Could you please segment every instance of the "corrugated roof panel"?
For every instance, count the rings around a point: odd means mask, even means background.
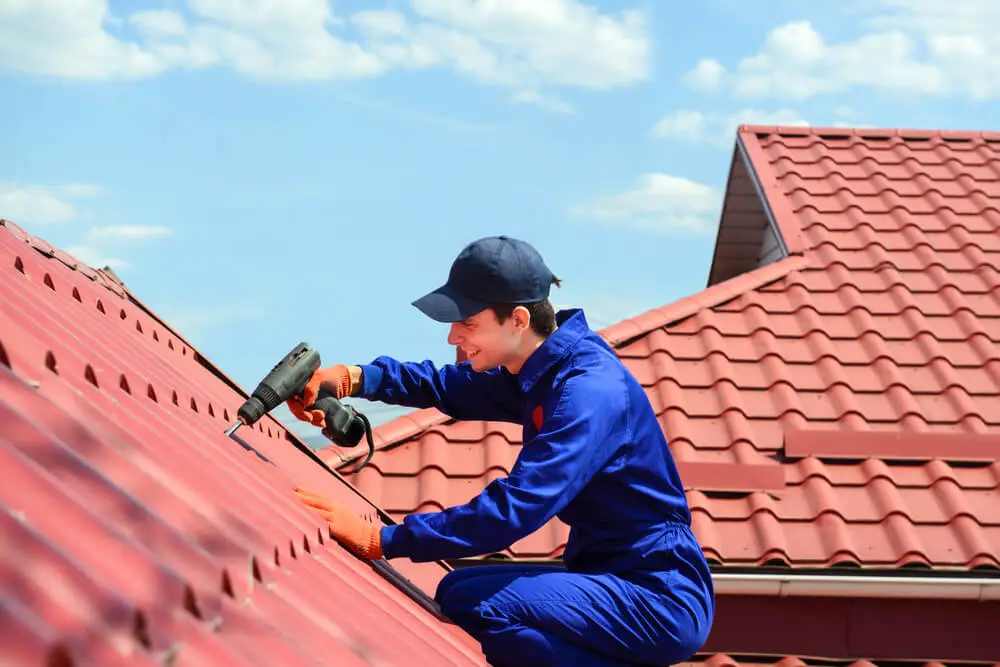
[[[123,287],[101,272],[73,270],[74,259],[40,254],[48,245],[5,221],[0,230],[0,466],[5,472],[0,492],[0,613],[7,619],[0,656],[17,664],[49,664],[53,652],[64,651],[80,664],[153,664],[169,655],[174,665],[412,665],[484,665],[478,645],[455,626],[440,621],[426,604],[446,567],[402,560],[383,572],[354,558],[324,533],[324,523],[291,495],[295,484],[312,487],[368,513],[374,506],[328,468],[295,447],[280,424],[269,418],[228,438],[224,435],[244,397],[202,362],[194,349],[130,299]]]

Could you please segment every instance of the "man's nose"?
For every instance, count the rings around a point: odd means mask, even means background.
[[[449,330],[448,340],[447,341],[449,345],[458,345],[461,341],[461,337],[458,332],[456,324],[452,324]]]

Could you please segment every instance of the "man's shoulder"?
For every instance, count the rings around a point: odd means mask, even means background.
[[[578,348],[559,372],[555,383],[574,396],[582,396],[589,400],[603,400],[612,401],[624,395],[626,387],[626,370],[617,357],[598,350],[590,350]]]
[[[604,340],[595,333],[591,333],[581,338],[570,353],[568,362],[565,366],[567,372],[575,373],[579,372],[591,376],[600,376],[606,380],[610,377],[621,377],[624,365],[614,350],[609,347]]]

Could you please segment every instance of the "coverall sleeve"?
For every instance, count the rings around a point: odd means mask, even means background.
[[[402,362],[388,356],[380,356],[370,363],[362,366],[363,385],[359,394],[363,398],[380,401],[388,404],[419,408],[436,408],[457,420],[490,420],[512,422],[521,422],[521,396],[517,378],[501,369],[479,372],[474,371],[468,362],[436,366],[432,361],[414,362]]]
[[[536,436],[526,442],[509,476],[494,481],[468,503],[436,512],[407,515],[401,524],[381,527],[383,553],[388,558],[404,556],[418,562],[474,556],[500,551],[540,528],[564,508],[603,466],[618,443],[628,436],[626,429],[627,398],[624,392],[578,375],[570,378],[562,387],[552,412]]]

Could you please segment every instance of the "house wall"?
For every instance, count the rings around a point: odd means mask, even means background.
[[[855,660],[979,661],[1000,663],[1000,601],[854,598],[784,597],[718,595],[716,602],[716,620],[703,651],[707,653],[806,655],[824,659]]]

